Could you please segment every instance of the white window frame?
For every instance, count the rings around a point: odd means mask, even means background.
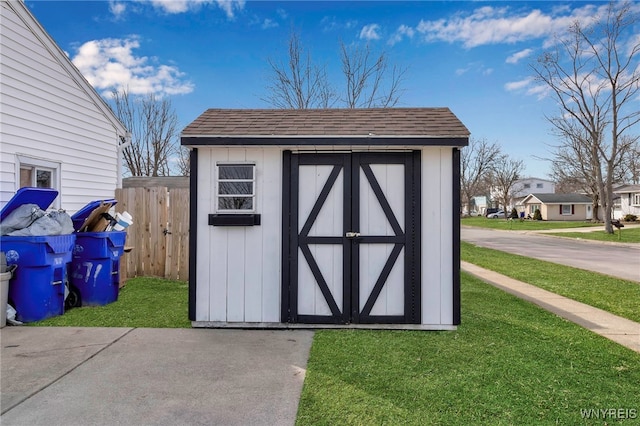
[[[536,212],[534,211],[540,210],[541,205],[539,204],[530,204],[529,207],[529,214],[533,214]]]
[[[572,205],[570,204],[561,204],[561,215],[565,216],[569,216],[572,215]],[[565,212],[565,208],[568,208],[568,212]]]
[[[257,208],[256,203],[257,199],[256,192],[256,176],[257,170],[255,162],[234,161],[216,162],[215,179],[216,180],[215,187],[215,211],[218,213],[228,213],[233,214],[246,213],[248,214],[255,213]],[[220,179],[220,166],[252,166],[252,179]],[[252,194],[235,194],[237,195],[220,194],[220,184],[225,182],[248,182],[252,183]],[[228,209],[220,208],[219,202],[220,198],[233,198],[231,197],[252,198],[252,209]]]
[[[640,206],[640,193],[633,193],[632,196],[632,205],[635,206]]]
[[[25,168],[29,168],[33,169],[32,179],[30,186],[35,187],[37,186],[37,171],[41,170],[51,172],[51,188],[58,191],[59,195],[49,207],[55,209],[59,209],[61,205],[61,165],[60,163],[20,154],[16,155],[16,171],[15,190],[17,191],[21,186],[21,170]]]

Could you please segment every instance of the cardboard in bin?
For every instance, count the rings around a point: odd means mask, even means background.
[[[104,232],[111,221],[103,216],[118,202],[114,199],[108,199],[106,200],[95,200],[86,205],[71,217],[74,227],[77,232]]]

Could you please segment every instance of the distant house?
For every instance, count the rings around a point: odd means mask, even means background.
[[[51,206],[74,212],[92,200],[113,198],[120,176],[121,151],[128,135],[125,128],[107,105],[38,22],[22,1],[1,1],[0,11],[0,207],[4,206],[20,187],[29,186],[55,188],[60,194]]]
[[[510,210],[515,207],[520,212],[524,211],[523,201],[528,195],[533,193],[540,194],[551,194],[555,193],[555,185],[554,181],[532,177],[517,180],[511,188],[510,200],[507,206],[507,210]],[[493,200],[497,200],[501,195],[501,188],[492,188],[491,197]],[[505,207],[501,205],[497,206],[495,207]]]
[[[588,220],[592,219],[593,214],[592,207],[592,199],[585,195],[573,193],[571,194],[541,194],[533,193],[525,197],[522,202],[525,214],[533,217],[536,210],[540,210],[541,214],[543,220],[563,221]]]
[[[634,185],[624,185],[618,188],[613,191],[614,197],[614,202],[613,219],[621,219],[628,214],[632,214],[640,217],[640,185],[636,184]]]

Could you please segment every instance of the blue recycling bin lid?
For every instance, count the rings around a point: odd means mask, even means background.
[[[75,230],[77,231],[81,228],[85,221],[94,210],[104,204],[110,204],[113,206],[117,204],[117,200],[113,199],[106,199],[104,200],[95,200],[89,203],[82,208],[73,215],[71,217]]]
[[[58,191],[54,189],[48,188],[24,187],[19,189],[13,197],[9,201],[0,212],[0,221],[4,220],[9,214],[22,205],[27,204],[37,204],[42,210],[46,210],[48,208],[58,195]]]

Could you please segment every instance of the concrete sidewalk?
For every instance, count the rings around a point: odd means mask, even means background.
[[[1,425],[143,425],[294,425],[313,333],[307,330],[239,330],[27,327],[6,327],[1,330]]]
[[[518,297],[531,302],[559,316],[575,323],[626,347],[640,353],[640,324],[599,309],[553,293],[466,262],[461,262],[462,270],[484,281]]]

